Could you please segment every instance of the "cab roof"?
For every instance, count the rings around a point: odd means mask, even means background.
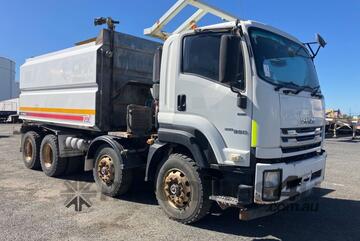
[[[283,36],[287,38],[300,44],[303,44],[300,40],[293,36],[281,30],[266,24],[259,22],[251,20],[240,20],[240,24],[246,28],[247,29],[251,27],[255,27],[270,31]],[[230,29],[236,26],[236,21],[230,21],[232,22],[227,22],[206,26],[197,28],[197,30],[203,30],[226,29]]]

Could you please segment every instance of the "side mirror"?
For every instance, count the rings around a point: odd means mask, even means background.
[[[161,64],[162,58],[162,47],[158,47],[154,55],[153,62],[153,82],[155,83],[159,83],[160,81]]]
[[[241,37],[234,35],[223,35],[221,39],[220,50],[219,73],[219,82],[224,83],[229,83],[231,91],[237,93],[237,106],[243,109],[247,109],[247,97],[241,94],[239,90],[244,88],[244,79],[242,82],[238,82],[239,78],[240,58],[242,58],[241,45]]]
[[[316,36],[316,40],[319,45],[323,48],[325,47],[327,43],[326,42],[321,35],[317,33]]]
[[[239,66],[240,59],[241,53],[241,46],[240,48],[241,39],[239,36],[233,35],[223,35],[221,38],[220,50],[219,73],[219,82],[224,83],[232,83],[237,81]]]

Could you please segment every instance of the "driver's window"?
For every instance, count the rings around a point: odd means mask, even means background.
[[[183,41],[182,71],[183,73],[199,75],[199,76],[207,78],[217,82],[219,81],[219,69],[220,55],[221,33],[216,33],[212,34],[202,34],[186,36]],[[240,84],[237,86],[239,89],[243,89],[244,84],[244,63],[242,55],[240,59],[238,78]],[[222,83],[225,84],[230,84],[228,83]]]
[[[196,35],[188,36],[184,38],[183,47],[183,73],[193,74],[208,78],[214,80],[219,80],[219,61],[220,47],[221,35],[217,34],[215,35]]]

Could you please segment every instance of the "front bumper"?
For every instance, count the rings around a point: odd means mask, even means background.
[[[310,190],[315,186],[321,183],[324,179],[326,160],[327,155],[325,151],[322,154],[305,160],[291,163],[278,163],[274,164],[258,163],[256,165],[255,179],[254,198],[254,204],[268,204],[279,203],[284,201],[290,198],[306,192]],[[263,188],[263,175],[264,171],[268,171],[271,170],[282,170],[281,191],[279,199],[275,201],[264,201],[262,196]]]
[[[287,208],[290,205],[292,205],[303,198],[304,198],[309,195],[310,195],[312,190],[308,190],[308,191],[302,193],[297,196],[290,199],[288,199],[278,204],[262,205],[256,205],[252,207],[248,208],[247,207],[243,208],[240,208],[239,219],[245,221],[247,221],[267,216],[274,214],[282,210]],[[296,210],[297,210],[298,206],[295,206]],[[304,207],[308,208],[308,205]]]

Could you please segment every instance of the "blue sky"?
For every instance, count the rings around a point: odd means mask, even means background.
[[[356,0],[330,1],[318,1],[308,0],[298,1],[280,0],[276,1],[252,0],[204,0],[244,19],[250,19],[269,24],[293,35],[304,41],[312,41],[317,31],[327,40],[328,44],[320,53],[315,61],[323,92],[326,98],[327,108],[339,108],[344,112],[360,113],[360,2]],[[111,16],[121,22],[116,30],[142,37],[143,28],[150,27],[176,0],[134,0],[130,1],[118,0],[103,1],[83,0],[12,0],[10,1],[2,1],[0,11],[0,55],[13,59],[17,65],[17,79],[19,71],[18,67],[29,57],[34,56],[72,46],[77,42],[91,37],[95,37],[100,29],[93,26],[93,18],[99,16]],[[193,9],[189,8],[169,26],[169,29],[190,15]],[[215,23],[216,19],[210,17],[203,20],[203,24]]]

